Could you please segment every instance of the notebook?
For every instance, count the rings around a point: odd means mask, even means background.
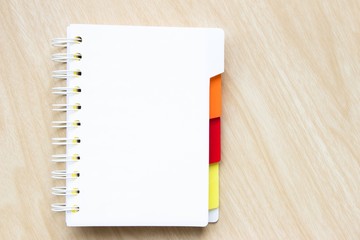
[[[63,39],[54,39],[53,45],[67,47],[64,52],[53,55],[53,61],[67,63],[54,65],[60,69],[53,72],[53,79],[63,81],[66,86],[54,88],[54,94],[66,96],[66,103],[53,104],[53,110],[63,112],[65,118],[53,122],[54,128],[66,128],[66,137],[53,139],[53,144],[66,146],[66,153],[53,155],[57,169],[52,172],[53,178],[64,180],[64,184],[53,188],[54,195],[64,195],[63,203],[52,204],[53,211],[66,211],[66,225],[71,226],[193,226],[202,227],[207,225],[210,220],[209,203],[209,132],[210,127],[209,120],[210,79],[224,72],[224,34],[221,29],[211,28],[188,28],[82,25],[75,24],[67,27],[67,37]]]

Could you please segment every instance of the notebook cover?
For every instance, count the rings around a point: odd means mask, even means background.
[[[80,61],[69,64],[67,68],[83,70],[81,77],[68,81],[68,87],[79,85],[83,91],[76,97],[68,98],[69,105],[80,101],[83,109],[77,113],[68,113],[68,120],[80,119],[83,123],[79,129],[67,131],[68,137],[77,136],[81,137],[81,144],[75,148],[68,147],[68,154],[79,153],[82,158],[78,163],[66,165],[69,172],[78,170],[82,176],[77,180],[67,180],[68,188],[76,187],[80,189],[80,195],[67,197],[66,201],[69,206],[78,204],[81,210],[77,213],[67,213],[66,217],[68,226],[204,226],[208,223],[209,179],[209,109],[203,121],[196,118],[198,110],[209,104],[209,77],[223,72],[223,46],[224,36],[221,30],[143,27],[72,25],[68,28],[68,37],[82,36],[83,44],[73,45],[68,49],[68,53],[81,52],[83,57]],[[198,90],[207,97],[198,102]],[[199,155],[198,143],[206,152]],[[200,141],[200,135],[207,136],[206,142]],[[186,173],[187,178],[181,178],[180,174]],[[201,87],[196,84],[208,84]]]

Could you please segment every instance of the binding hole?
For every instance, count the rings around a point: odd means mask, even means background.
[[[76,154],[74,154],[73,153],[72,160],[76,161],[80,160],[80,155]]]
[[[80,43],[82,42],[82,37],[78,36],[76,36],[75,38],[79,44]]]
[[[74,127],[78,127],[81,126],[81,122],[79,120],[75,120],[72,124]]]
[[[80,53],[75,53],[74,56],[76,60],[80,61],[82,58],[82,54]]]
[[[78,103],[77,103],[73,105],[73,109],[78,110],[82,109],[81,108],[81,105]]]
[[[74,213],[76,213],[80,211],[80,207],[76,205],[73,205],[71,212]]]

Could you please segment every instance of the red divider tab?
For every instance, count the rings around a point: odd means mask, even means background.
[[[221,158],[221,124],[220,117],[219,117],[217,118],[210,119],[210,123],[209,140],[210,144],[209,149],[209,164],[219,162]]]

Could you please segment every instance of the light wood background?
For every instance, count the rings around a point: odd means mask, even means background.
[[[94,0],[72,1],[0,1],[0,239],[294,239],[360,239],[360,4],[359,0],[345,1],[298,0],[168,1],[98,1]],[[57,167],[48,160],[55,150],[50,143],[50,138],[61,134],[50,129],[50,122],[58,117],[49,110],[55,99],[50,92],[55,82],[50,76],[52,71],[59,67],[50,60],[51,54],[59,50],[50,46],[51,38],[66,36],[66,27],[71,23],[114,24],[201,27],[222,27],[226,34],[225,72],[223,80],[222,156],[221,171],[221,214],[219,222],[204,229],[194,228],[69,228],[65,226],[64,215],[50,212],[50,203],[61,201],[50,194],[50,189],[55,183],[50,177],[50,171]]]

